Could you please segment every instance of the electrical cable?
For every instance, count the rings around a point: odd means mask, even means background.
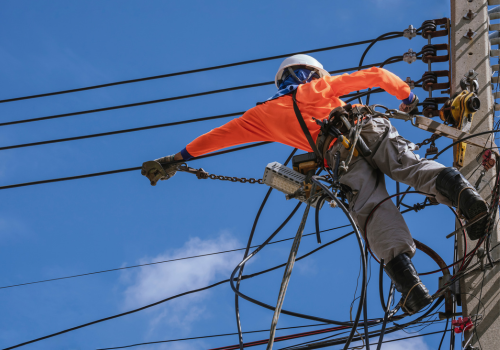
[[[294,346],[285,348],[291,350],[305,350],[314,349],[336,345],[344,344],[348,337],[343,337],[345,338],[335,339],[328,341],[313,343],[307,346]],[[441,304],[445,297],[440,297],[431,307],[430,309],[421,316],[415,320],[409,322],[404,325],[396,325],[392,327],[386,329],[385,334],[393,333],[412,324],[414,324],[418,322],[429,315],[435,308]],[[370,331],[370,337],[380,336],[380,331]],[[360,340],[360,336],[352,339],[356,341]],[[371,344],[376,345],[377,343]]]
[[[244,299],[267,309],[274,311],[275,309],[273,306],[263,303],[244,294],[237,290],[234,285],[234,277],[242,264],[244,264],[259,252],[284,226],[291,218],[291,216],[289,216],[282,225],[255,250],[245,259],[240,262],[233,271],[230,278],[230,284],[232,289],[236,294]],[[353,330],[357,327],[362,308],[358,307],[357,315],[354,323],[337,321],[311,316],[289,311],[284,309],[280,312],[283,314],[328,323],[340,325],[346,325],[350,326],[354,325]],[[335,242],[333,241],[310,252],[309,255],[324,247]],[[360,306],[362,305],[364,297],[364,288],[362,288],[362,297],[360,301]],[[366,261],[364,267],[364,281],[366,281]],[[350,222],[356,232],[357,229],[353,221]],[[296,206],[295,212],[297,210],[301,203]],[[346,216],[348,214],[347,210],[341,206],[345,210]],[[313,176],[313,182],[317,182],[315,179]],[[344,237],[338,238],[343,240]],[[358,243],[363,244],[359,240]],[[304,258],[307,254],[306,255],[300,258]],[[296,261],[300,260],[299,257]],[[266,270],[267,272],[271,270]],[[281,266],[287,265],[285,264]]]
[[[166,340],[150,342],[138,343],[129,345],[113,347],[95,349],[98,350],[111,350],[127,348],[144,345],[148,345],[155,344],[172,342],[192,340],[228,336],[234,335],[238,335],[238,333],[227,333],[223,334],[211,335],[178,339]],[[317,324],[289,327],[277,328],[277,330],[284,330],[302,328],[311,327],[324,326],[325,324],[321,323]],[[267,329],[265,330],[246,331],[242,333],[248,334],[264,332],[270,331]]]
[[[248,239],[247,244],[243,258],[245,259],[248,255],[253,238],[257,224],[263,209],[273,189],[274,188],[270,187],[265,196],[261,204],[256,216]],[[235,311],[237,327],[237,331],[239,344],[240,349],[243,350],[243,340],[241,322],[239,310],[239,299],[238,295],[235,295]],[[236,287],[239,290],[242,274],[243,276],[243,270],[244,266],[242,266],[238,275]],[[295,153],[296,149],[292,152]]]
[[[378,41],[387,36],[394,35],[398,37],[402,37],[404,32],[398,31],[395,32],[389,32],[381,35],[375,39],[367,46],[360,59],[358,66],[361,67],[364,60],[364,59],[369,51]],[[363,103],[361,99],[361,97],[358,98],[359,104],[363,105]],[[368,100],[370,95],[368,95],[366,105],[368,104]]]
[[[141,311],[163,303],[168,301],[174,299],[178,298],[182,296],[198,292],[210,289],[217,286],[225,283],[230,280],[226,279],[204,287],[192,290],[179,294],[173,296],[147,305],[142,307],[118,314],[90,322],[54,333],[41,337],[5,348],[2,350],[8,350],[17,348],[33,343],[50,338],[63,334],[92,325],[127,315]]]
[[[5,122],[0,123],[0,126],[4,126],[20,124],[54,119],[72,116],[94,113],[113,110],[128,108],[147,105],[166,102],[197,97],[245,89],[274,84],[274,81],[252,84],[233,87],[202,92],[165,98],[152,100],[119,105],[74,112],[52,115],[43,117],[39,117]],[[355,70],[359,67],[353,67],[332,71],[328,73],[333,74]],[[364,66],[363,68],[367,68],[380,65],[382,63],[377,63]],[[347,97],[350,95],[346,95],[343,97]]]
[[[317,243],[320,244],[321,244],[321,239],[319,223],[319,212],[325,200],[328,196],[327,195],[323,195],[318,199],[315,210],[315,224]]]
[[[27,147],[38,146],[48,144],[72,141],[85,139],[99,137],[108,136],[132,132],[140,131],[186,124],[218,119],[231,117],[236,116],[241,116],[246,112],[244,111],[232,113],[219,115],[192,119],[168,123],[157,124],[148,126],[133,128],[119,130],[107,132],[84,135],[65,138],[56,139],[34,142],[0,147],[0,151],[21,148]],[[376,93],[377,92],[382,92],[382,89],[377,89]],[[352,94],[349,95],[341,96],[342,99],[346,96],[351,96]]]
[[[278,293],[278,297],[272,319],[270,330],[269,340],[267,346],[267,350],[272,350],[273,345],[275,338],[275,333],[288,287],[298,251],[311,206],[316,195],[316,185],[313,183],[311,187],[311,196],[306,201],[306,207],[304,211],[289,253],[283,276],[280,284],[280,288]],[[320,168],[317,173],[318,174],[323,170]]]
[[[366,296],[367,278],[367,271],[366,257],[364,253],[364,249],[361,234],[352,217],[341,201],[332,193],[329,190],[324,184],[319,181],[317,176],[313,176],[311,180],[318,186],[335,201],[338,207],[340,207],[351,224],[355,232],[359,247],[362,258],[362,266],[363,272],[362,283],[358,308],[354,322],[352,324],[352,328],[350,333],[345,343],[344,350],[346,350],[353,338],[361,316],[362,306],[364,304]],[[364,318],[363,324],[366,325],[368,319]],[[366,338],[366,343],[368,343],[368,338]]]
[[[5,350],[16,348],[25,345],[61,334],[97,323],[130,314],[159,304],[177,297],[208,289],[229,281],[225,280],[203,288],[183,293],[140,308],[116,315],[75,327],[50,335],[27,342],[23,343],[4,349]],[[120,172],[120,169],[116,171],[85,175],[77,177],[59,179],[47,180],[41,182],[13,185],[0,187],[0,189],[24,186],[28,185],[48,182],[63,181],[66,179],[70,179],[102,175],[112,173]],[[198,159],[230,152],[269,143],[270,142],[264,142],[262,143],[254,144],[225,151],[213,153],[206,156],[202,156],[195,159]],[[321,319],[313,316],[308,317],[304,317],[300,314],[283,310],[282,313],[294,316],[318,320],[327,323],[334,323],[330,320]],[[465,139],[484,134],[494,132],[498,132],[498,130],[489,130],[491,131],[482,132],[477,134],[471,135],[456,142],[457,143]],[[240,292],[239,296],[244,298],[249,301],[256,302],[255,300],[243,295]],[[141,169],[138,167],[136,168],[122,169],[121,171],[128,171]],[[452,144],[437,154],[435,158],[452,146]],[[232,281],[235,275],[232,275],[230,283]],[[266,305],[270,308],[273,309],[273,306]],[[359,307],[358,314],[360,314],[361,310]],[[301,203],[295,208],[298,209]],[[350,340],[352,340],[352,336],[350,336]],[[327,247],[326,246],[321,247],[319,248]],[[231,285],[234,291],[233,285]]]
[[[395,287],[394,283],[391,283],[390,289],[388,297],[387,306],[385,310],[384,319],[383,321],[378,344],[376,350],[381,350],[381,345],[382,345],[386,327],[389,315],[391,311],[390,306],[391,308],[391,300],[394,294],[395,288]],[[367,343],[368,345],[368,340]]]
[[[180,297],[186,295],[210,289],[219,285],[229,282],[231,280],[226,279],[204,287],[184,292],[138,308],[122,313],[90,322],[58,332],[9,347],[2,349],[5,350],[9,350],[33,343],[56,336],[92,325],[131,314],[144,310],[163,303]],[[318,251],[351,235],[354,232],[351,232],[334,240],[302,256],[295,260],[298,261],[303,259]],[[244,275],[241,279],[248,279],[277,269],[286,265],[287,264],[283,264],[249,275]],[[298,204],[292,213],[290,217],[296,212],[301,203]],[[329,321],[324,323],[330,323]]]
[[[74,176],[59,178],[36,181],[3,186],[0,186],[0,190],[22,187],[43,184],[49,183],[66,181],[108,175],[139,170],[143,167],[133,167],[131,168],[127,168],[108,171]],[[250,148],[266,145],[273,142],[259,142],[244,146],[233,148],[223,151],[215,152],[193,158],[189,162],[197,160],[234,152]]]
[[[339,330],[347,328],[346,326],[337,326],[339,327],[334,327],[320,330],[301,333],[293,334],[285,336],[277,337],[273,340],[276,342],[289,340],[309,336],[321,334]],[[269,342],[270,339],[264,339],[260,340],[242,344],[246,348],[260,345],[264,345]],[[239,345],[233,345],[229,346],[225,346],[216,348],[208,349],[211,350],[237,350],[239,347]]]
[[[105,175],[109,175],[119,173],[132,171],[141,169],[141,167],[134,167],[132,168],[127,168],[104,172],[61,178],[45,180],[11,185],[4,186],[0,186],[0,190],[34,185],[72,180]],[[231,149],[224,151],[216,152],[206,155],[194,158],[193,160],[211,157],[217,155],[228,153],[245,149],[259,146],[271,143],[272,142],[261,142],[245,146],[239,147]],[[482,133],[471,135],[468,137],[461,139],[461,140],[491,132],[493,131],[488,131]],[[450,147],[450,145],[433,158],[434,160],[439,155]],[[370,93],[374,93],[376,90],[369,92]]]
[[[442,154],[449,149],[455,145],[462,142],[466,140],[474,137],[479,136],[486,134],[498,132],[500,131],[500,129],[493,129],[495,130],[491,130],[475,133],[470,135],[459,139],[451,144],[447,146],[442,150],[435,155],[431,160],[435,160],[436,159]]]
[[[379,270],[379,295],[382,308],[383,312],[384,310],[384,313],[387,307],[385,304],[384,297],[383,285],[384,267],[385,266],[383,257],[380,259]]]
[[[256,228],[261,214],[268,199],[273,189],[271,186],[267,192],[262,202],[254,220],[250,234],[247,243],[244,254],[243,259],[245,259],[248,255]],[[235,311],[236,319],[240,349],[243,350],[243,340],[241,324],[240,316],[239,311],[239,299],[238,295],[235,295]],[[240,285],[241,281],[241,277],[243,273],[244,265],[240,269],[238,276],[236,288],[239,290]],[[283,166],[286,166],[292,158],[298,149],[295,147],[286,160]]]
[[[294,346],[286,347],[279,350],[288,350],[301,345],[309,344],[328,339],[333,337],[337,335],[337,336],[343,334],[348,333],[346,332],[341,332],[334,335],[332,335],[322,338],[311,341],[301,343],[293,345]],[[348,348],[355,350],[359,348],[361,346],[355,346]],[[419,327],[419,325],[413,325],[415,326],[410,326],[404,328],[410,328]],[[373,337],[377,335],[372,332],[373,335],[370,336]],[[369,345],[377,345],[377,343],[373,343]],[[368,327],[374,327],[374,325],[372,325]]]
[[[369,337],[368,330],[368,326],[367,322],[363,322],[364,331],[365,339],[368,339],[365,343],[366,350],[370,350],[370,345],[368,341]],[[367,299],[368,299],[365,294],[365,296],[363,306],[363,319],[366,320],[368,319],[367,310]],[[368,253],[366,244],[364,248],[365,248],[363,253],[365,257],[365,261],[369,260],[368,259]],[[368,287],[368,281],[366,284],[367,284]]]
[[[109,83],[78,88],[53,92],[6,99],[0,100],[0,103],[10,102],[44,97],[64,94],[83,91],[132,83],[183,75],[208,71],[248,64],[283,58],[298,54],[304,54],[339,49],[369,43],[373,41],[373,39],[355,42],[316,49],[296,52],[292,53],[273,56],[257,59],[243,61],[227,64],[209,67],[190,70],[166,74],[120,81]],[[392,36],[380,40],[389,40],[400,36]]]
[[[278,230],[255,251],[246,259],[243,261],[245,262],[254,255],[267,244],[271,244],[269,242],[284,226],[293,215],[300,205],[300,203],[299,203],[294,211],[287,219]],[[366,299],[364,294],[360,300],[360,304],[362,300],[363,300],[365,306],[364,309],[365,315],[363,324],[365,328],[365,335],[367,334],[368,320],[367,321],[366,310]],[[349,345],[353,338],[353,334],[354,330],[357,326],[353,326],[355,325],[353,324],[348,325],[353,328],[351,332],[351,334],[347,339],[346,343],[345,344],[345,349],[347,349]],[[352,220],[352,218],[348,217],[350,220],[355,230],[354,232],[359,236],[358,238],[358,242],[360,245],[360,249],[362,246],[362,242],[360,238],[361,237],[357,229]],[[366,267],[366,256],[363,260],[364,265],[363,266],[365,270],[363,272],[363,276],[364,280],[363,287],[367,288],[366,287],[366,277],[365,273]],[[359,317],[361,310],[358,306],[358,310],[357,321],[354,322],[359,322]],[[341,206],[341,207],[344,211],[345,214],[348,215],[348,213],[346,209]],[[232,275],[230,280],[229,281],[232,285],[233,279],[233,275]],[[218,285],[223,282],[218,282],[217,284],[209,286],[210,288],[213,286]],[[20,344],[21,345],[27,344],[33,342],[32,340],[31,342]],[[120,317],[115,315],[110,318]],[[247,247],[247,253],[248,251],[248,247],[250,244],[250,240],[249,243]],[[15,346],[15,347],[8,348],[6,349],[11,349],[19,346]],[[389,308],[390,303],[388,303],[387,307]],[[240,149],[247,148],[248,148],[248,146],[247,147],[243,147]],[[208,288],[209,287],[205,287],[201,290]],[[240,272],[242,273],[241,269],[242,269],[240,266]],[[365,295],[366,294],[366,290],[365,289],[364,293]],[[76,327],[78,328],[73,328],[75,329],[80,328],[82,327]],[[255,144],[251,146],[254,148]],[[331,195],[334,200],[336,199]],[[156,305],[160,302],[153,304]],[[233,150],[229,150],[232,151],[237,150],[235,149]],[[4,189],[1,186],[0,189]],[[342,204],[340,201],[338,204]],[[327,244],[331,244],[333,242],[331,242]],[[363,294],[363,290],[363,288],[361,293]],[[145,307],[140,310],[147,308]],[[105,320],[110,319],[109,317]],[[235,296],[238,297],[238,294]],[[151,307],[152,306],[147,306],[147,307]],[[43,339],[46,339],[45,336]],[[39,338],[40,341],[42,338]],[[212,156],[214,155],[216,154],[212,154]],[[313,253],[311,251],[311,253],[309,255]],[[190,293],[192,292],[188,292],[186,293]],[[383,332],[382,335],[380,336],[383,336]],[[264,144],[266,143],[261,143]],[[320,247],[323,248],[325,247]],[[470,264],[470,259],[469,262]],[[227,279],[226,282],[228,281]],[[137,311],[132,311],[135,312]],[[122,315],[124,314],[119,314]],[[91,324],[86,324],[89,325]],[[57,333],[60,334],[62,333]]]
[[[350,326],[352,322],[345,322],[326,319],[313,316],[305,315],[299,313],[293,312],[286,310],[282,310],[281,314],[286,314],[292,316],[326,323],[331,324],[342,325],[346,325]],[[353,231],[342,236],[337,239],[327,243],[296,259],[296,261],[303,259],[316,252],[353,234],[355,232]],[[241,291],[236,292],[234,287],[233,291],[241,297],[246,300],[270,310],[274,312],[274,307],[270,305],[263,303],[244,294],[240,292]],[[247,278],[251,278],[261,274],[269,272],[285,266],[286,266],[286,263],[253,274],[247,275],[246,274]],[[233,282],[234,280],[234,274],[233,276]]]
[[[365,223],[364,232],[364,238],[367,243],[367,239],[368,224],[370,219],[375,211],[385,202],[390,199],[401,195],[405,196],[410,193],[415,194],[423,194],[422,192],[416,191],[408,191],[407,191],[394,194],[387,197],[378,203],[372,210],[369,214]],[[436,270],[418,274],[422,276],[436,273],[444,270],[459,263],[460,262],[464,261],[465,257],[443,268]],[[368,243],[367,244],[368,250],[372,256],[377,262],[381,263],[371,250]],[[402,213],[408,212],[414,208],[403,211]],[[474,250],[470,255],[471,254],[476,251]]]
[[[441,350],[441,346],[442,346],[446,333],[448,329],[449,322],[449,318],[446,319],[446,324],[445,329],[443,333],[443,335],[440,342],[439,346],[437,350]]]
[[[238,112],[207,117],[191,119],[168,123],[159,124],[141,127],[125,129],[107,132],[91,134],[79,136],[64,138],[43,141],[0,147],[0,151],[13,149],[20,148],[36,146],[48,144],[56,143],[79,140],[91,138],[107,136],[140,131],[186,124],[218,119],[231,117],[235,116],[239,116],[245,113],[244,111],[242,112]]]
[[[4,289],[35,284],[55,281],[74,278],[104,273],[117,271],[140,267],[142,267],[166,263],[190,259],[222,254],[244,250],[247,249],[244,247],[235,249],[210,253],[192,256],[154,262],[122,267],[79,274],[49,279],[36,281],[4,286],[0,286],[0,289]],[[293,240],[295,237],[291,237],[284,239],[270,242],[269,245],[280,243],[287,241]],[[320,232],[326,232],[350,226],[349,224],[324,230]],[[317,233],[313,232],[308,234],[303,235],[304,237],[309,236],[315,235]],[[253,246],[249,248],[255,248],[259,246]]]

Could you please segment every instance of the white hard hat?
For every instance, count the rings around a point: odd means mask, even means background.
[[[275,83],[278,88],[281,83],[282,78],[286,68],[293,66],[305,66],[310,69],[316,72],[320,77],[329,76],[329,73],[324,69],[322,64],[320,63],[314,58],[308,55],[302,54],[298,54],[287,58],[282,62],[275,77]]]

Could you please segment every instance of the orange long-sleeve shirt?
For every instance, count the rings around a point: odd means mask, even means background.
[[[249,110],[240,117],[232,120],[221,127],[216,128],[197,138],[187,145],[185,151],[194,157],[225,148],[246,143],[261,141],[273,141],[288,145],[308,152],[312,150],[296,118],[293,108],[292,96],[289,94],[264,103]],[[381,68],[375,67],[350,74],[323,77],[306,84],[299,85],[296,97],[299,108],[313,139],[316,140],[320,130],[320,126],[316,124],[312,118],[323,119],[327,117],[332,109],[346,104],[338,97],[350,92],[370,88],[379,87],[401,100],[408,98],[411,91],[409,86],[393,73]]]

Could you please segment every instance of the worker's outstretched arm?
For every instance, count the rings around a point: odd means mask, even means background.
[[[160,158],[143,164],[142,170],[142,174],[149,178],[153,186],[159,179],[163,180],[168,179],[175,175],[176,171],[175,161],[186,160],[208,153],[232,146],[253,142],[271,140],[269,133],[255,110],[251,109],[242,116],[238,118],[234,119],[222,126],[214,129],[192,141],[180,152],[176,154]]]
[[[191,142],[180,152],[184,160],[199,156],[225,148],[252,142],[265,141],[271,141],[270,135],[262,121],[255,107],[244,113],[244,115],[231,121],[200,136]]]
[[[403,104],[410,105],[415,99],[408,84],[402,80],[396,75],[382,68],[372,67],[372,68],[355,72],[351,74],[346,74],[338,76],[326,77],[325,80],[335,91],[338,96],[344,95],[354,91],[370,88],[380,87],[385,91],[403,101]]]

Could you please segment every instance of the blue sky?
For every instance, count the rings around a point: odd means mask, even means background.
[[[450,16],[448,0],[403,1],[399,0],[302,1],[107,1],[2,1],[0,16],[1,99],[180,71],[369,39],[390,31],[401,31],[411,24],[418,28],[424,20]],[[264,186],[196,179],[188,174],[177,174],[173,179],[153,187],[137,171],[122,174],[1,191],[0,222],[0,286],[8,285],[241,247],[246,243],[256,211],[268,188]],[[0,346],[5,347],[127,310],[226,278],[242,256],[241,252],[48,283],[0,290]],[[0,184],[5,185],[138,166],[145,161],[178,152],[195,137],[224,123],[224,119],[107,137],[0,152]],[[26,349],[93,349],[150,341],[235,332],[234,296],[227,284],[193,296],[182,298],[161,306],[30,345]],[[275,93],[274,85],[203,97],[0,128],[1,146],[129,128],[247,110]],[[52,97],[0,104],[1,120],[10,121],[194,93],[273,80],[280,59],[221,70]],[[347,321],[359,267],[359,252],[353,236],[296,264],[285,302],[286,309]],[[292,149],[275,144],[191,163],[215,174],[261,178],[266,164],[275,161],[283,162]],[[444,237],[454,226],[448,207],[441,206],[405,216],[414,236],[435,249],[448,263],[452,261],[453,243]],[[255,243],[264,241],[296,205],[279,193],[272,195],[256,231]],[[404,38],[378,43],[364,61],[372,64],[405,52],[410,48],[417,52],[428,42],[420,37],[410,40]],[[268,303],[275,304],[283,270],[243,282],[243,291]],[[313,55],[329,70],[357,66],[365,45]],[[286,261],[290,242],[267,247],[248,266],[246,272],[254,272]],[[243,301],[241,307],[243,330],[267,329],[273,313]],[[144,346],[137,349],[204,349],[237,343],[237,336],[173,344]],[[427,66],[419,62],[412,64],[398,63],[386,67],[403,78],[420,79]],[[324,229],[348,223],[339,210],[326,207],[320,212]],[[389,349],[437,347],[438,335],[385,347]],[[431,135],[396,120],[399,133],[417,143]],[[369,317],[381,317],[375,276],[369,286]],[[419,253],[414,260],[419,272],[436,268],[433,262]],[[399,101],[386,93],[373,96],[372,101],[396,108]],[[276,238],[293,237],[299,221],[298,214]],[[309,324],[314,322],[281,316],[279,327]],[[305,238],[299,253],[303,254],[317,247],[314,238]],[[423,278],[430,291],[437,289],[437,276]],[[344,229],[323,234],[326,242],[349,231]],[[244,336],[247,341],[267,338],[267,333]],[[451,152],[440,160],[451,166]],[[423,200],[417,196],[409,196],[410,204]],[[305,232],[313,232],[314,226],[310,219]],[[387,182],[390,193],[395,190],[394,182]],[[423,99],[426,93],[417,88],[415,92]],[[379,265],[371,264],[376,277]],[[421,331],[440,330],[442,325]],[[293,344],[285,341],[274,348]],[[439,148],[450,142],[439,140]]]

